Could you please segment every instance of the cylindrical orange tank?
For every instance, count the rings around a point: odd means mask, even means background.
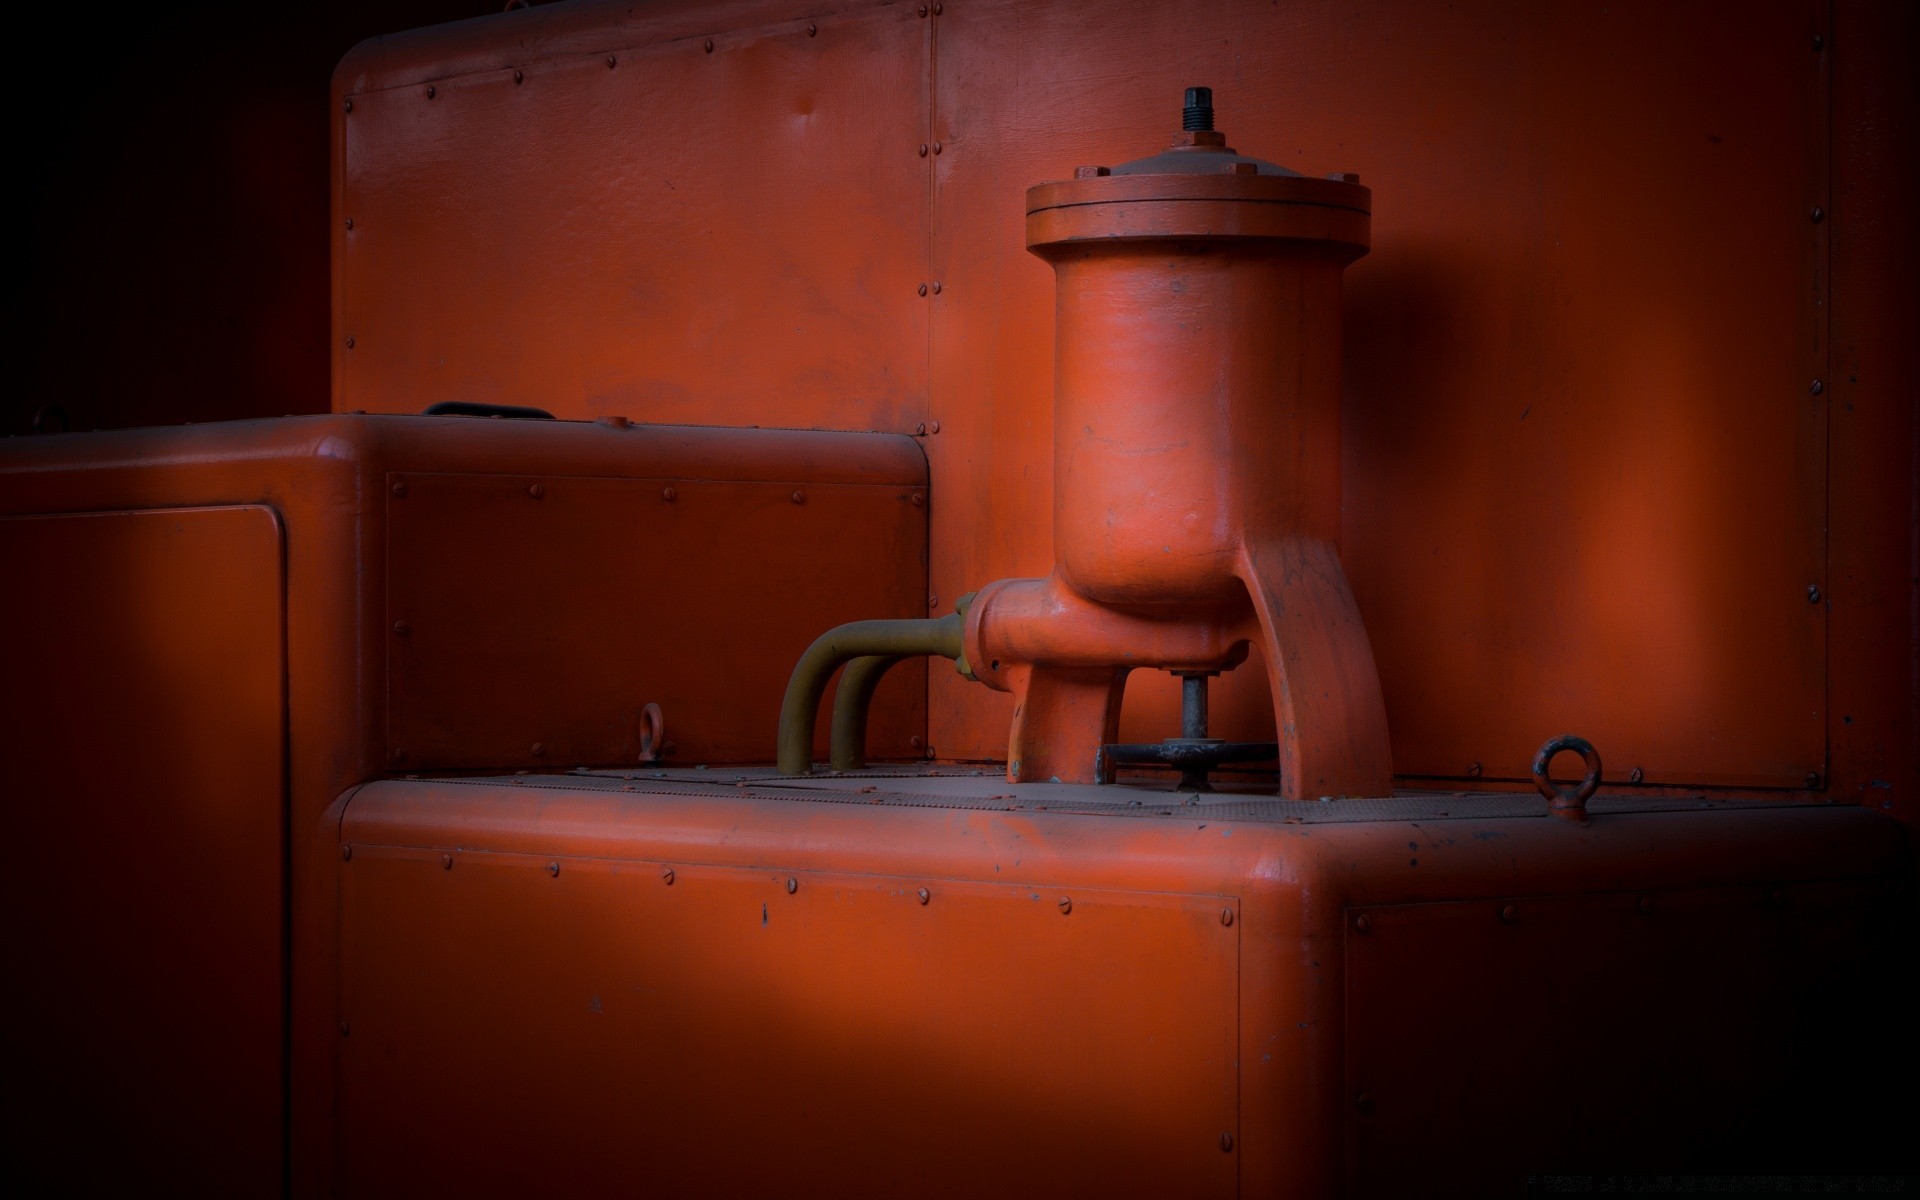
[[[1117,167],[1081,167],[1073,180],[1038,185],[1028,192],[1028,243],[1056,271],[1055,568],[1049,580],[1003,581],[983,589],[970,611],[968,659],[981,680],[1021,695],[1009,761],[1014,778],[1090,778],[1099,742],[1111,739],[1124,672],[1146,666],[1191,671],[1232,667],[1253,641],[1265,644],[1273,683],[1285,793],[1380,794],[1389,786],[1384,714],[1370,652],[1335,552],[1339,520],[1340,289],[1343,269],[1368,248],[1370,194],[1351,176],[1312,178],[1235,153],[1211,127],[1210,93],[1190,90],[1182,132],[1169,151]]]

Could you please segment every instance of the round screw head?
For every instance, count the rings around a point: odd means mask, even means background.
[[[1628,781],[1633,784],[1640,784],[1644,778],[1644,773],[1642,768],[1636,766],[1630,770],[1628,777]]]
[[[353,101],[349,98],[344,100],[343,105],[343,111],[350,114],[353,110]]]
[[[929,12],[928,6],[923,4],[917,7],[917,15],[923,18],[927,16]]]
[[[404,497],[408,492],[408,486],[406,482],[402,481],[397,481],[392,485],[391,490],[392,494],[397,497]]]
[[[393,632],[398,636],[406,637],[410,632],[410,625],[404,620],[396,620],[393,625]]]
[[[346,348],[350,350],[354,348],[356,344],[356,339],[352,336],[348,336],[345,340],[344,344]]]
[[[1824,391],[1824,382],[1818,378],[1811,381],[1809,389],[1811,395],[1821,395]]]
[[[346,230],[351,231],[354,227],[354,220],[351,218],[346,218],[344,222],[344,226]]]
[[[1512,905],[1506,905],[1501,909],[1500,916],[1501,920],[1506,923],[1512,924],[1517,922],[1517,909]]]
[[[789,877],[786,881],[786,891],[791,895],[797,892],[798,885],[797,878],[793,877]]]
[[[932,153],[937,156],[941,154],[943,150],[943,143],[937,141],[932,144]]]
[[[433,85],[428,85],[425,90],[426,99],[434,99],[437,94],[437,88]]]
[[[928,429],[931,434],[938,434],[941,430],[941,425],[939,421],[934,421],[929,424]],[[937,293],[940,289],[940,285],[936,282],[934,289]]]
[[[794,490],[790,495],[790,499],[792,503],[797,505],[805,503],[806,499],[804,491],[798,490]]]
[[[926,888],[920,888],[916,894],[920,904],[925,905],[929,904],[930,900],[930,891]]]
[[[535,483],[529,486],[527,490],[529,496],[536,499],[543,498],[545,493],[543,484]]]
[[[711,39],[706,39],[704,42],[704,48],[705,52],[710,53],[714,52],[715,44]]]
[[[671,868],[664,868],[662,871],[662,879],[664,884],[671,886],[675,880],[675,871]]]
[[[557,877],[560,872],[560,864],[556,861],[550,861],[547,865],[547,871],[550,877]]]
[[[530,747],[530,751],[533,756],[538,757],[543,756],[544,752],[544,744],[540,742],[534,742]]]
[[[910,503],[917,508],[925,505],[925,498],[923,493],[915,492],[910,495]]]
[[[1805,786],[1809,789],[1816,789],[1820,787],[1822,777],[1820,773],[1816,771],[1808,771],[1805,776]]]
[[[454,860],[452,853],[444,853],[441,857],[441,864],[444,870],[451,870],[453,866]]]
[[[1072,901],[1070,897],[1063,896],[1056,902],[1060,912],[1064,915],[1070,914],[1072,910]]]
[[[1364,934],[1370,931],[1371,925],[1369,916],[1363,913],[1356,916],[1354,920],[1354,928],[1359,932]]]
[[[351,844],[343,844],[341,847],[341,857],[343,861],[350,861],[352,857],[352,848]]]
[[[923,738],[918,735],[912,735],[909,740],[911,747],[915,749],[921,748],[923,744]]]
[[[817,24],[809,23],[806,28],[807,36],[812,37],[817,36],[818,30]]]
[[[1362,1113],[1371,1113],[1374,1108],[1374,1101],[1369,1093],[1362,1092],[1357,1095],[1355,1100],[1356,1106]]]
[[[607,55],[606,63],[609,69],[614,69],[617,65],[617,57],[614,55]]]
[[[350,1035],[350,1024],[347,1020],[343,1019],[339,1023],[339,1030],[340,1036],[345,1037]]]
[[[524,74],[522,70],[516,69],[513,73],[513,79],[516,84],[522,84],[524,81]]]
[[[918,145],[918,155],[924,157],[928,155],[929,151],[929,146],[924,143]]]
[[[1810,211],[1810,218],[1813,222],[1817,223],[1823,220],[1825,214],[1823,209],[1819,206],[1814,206]]]
[[[923,283],[918,286],[917,291],[920,296],[926,296],[929,290],[928,285]],[[924,432],[924,426],[920,426],[919,432]]]
[[[916,424],[915,433],[918,436],[924,436],[927,432],[927,426],[923,423]]]
[[[1476,761],[1469,764],[1466,773],[1469,778],[1477,778],[1481,776],[1483,768],[1480,762]]]
[[[932,292],[937,295],[941,293],[942,289],[942,284],[938,281],[934,281],[931,285]],[[938,153],[938,146],[936,143],[935,152]]]
[[[1809,585],[1806,590],[1807,599],[1810,603],[1819,604],[1822,598],[1822,592],[1818,585]]]
[[[1235,917],[1234,910],[1230,907],[1222,910],[1221,917],[1221,922],[1223,926],[1231,926],[1234,922]]]
[[[1653,911],[1655,904],[1654,900],[1652,896],[1641,896],[1637,903],[1638,911],[1643,914],[1649,914]]]
[[[662,497],[665,502],[673,502],[677,497],[677,491],[673,486],[668,486],[662,489]]]

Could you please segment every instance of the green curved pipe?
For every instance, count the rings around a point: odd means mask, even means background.
[[[837,771],[861,770],[866,766],[866,736],[870,705],[876,690],[887,671],[903,660],[900,656],[871,655],[854,659],[846,665],[837,688],[830,726],[830,767]]]
[[[964,615],[957,613],[935,619],[870,620],[847,623],[823,634],[803,653],[793,672],[783,701],[778,730],[777,767],[782,773],[800,775],[812,772],[812,749],[819,706],[829,680],[842,664],[857,658],[935,655],[958,660],[963,656]]]

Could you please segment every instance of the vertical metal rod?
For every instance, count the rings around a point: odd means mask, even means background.
[[[1202,674],[1183,674],[1182,719],[1182,737],[1186,739],[1203,739],[1208,737],[1208,678]]]

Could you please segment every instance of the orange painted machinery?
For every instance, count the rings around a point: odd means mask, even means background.
[[[1872,761],[1845,735],[1812,766],[1813,723],[1700,667],[1759,629],[1785,649],[1783,695],[1820,674],[1798,562],[1753,569],[1794,594],[1761,598],[1638,703],[1709,723],[1745,710],[1771,735],[1692,749],[1586,675],[1534,694],[1516,666],[1497,712],[1443,718],[1403,602],[1369,603],[1352,510],[1381,477],[1354,473],[1350,269],[1387,234],[1391,185],[1281,166],[1289,147],[1216,132],[1209,89],[1188,88],[1173,147],[1136,160],[1175,111],[1156,90],[1123,134],[1085,137],[1096,165],[1026,191],[1025,242],[983,239],[1011,313],[1052,291],[1054,342],[1020,387],[1052,387],[1049,423],[1011,418],[975,387],[1028,333],[952,294],[992,273],[950,257],[941,232],[877,210],[973,187],[1017,225],[1020,194],[965,171],[1059,175],[1014,133],[994,144],[971,108],[838,107],[833,97],[989,95],[916,73],[1026,64],[1053,6],[866,4],[812,16],[758,0],[738,5],[555,5],[365,45],[336,76],[335,415],[0,442],[0,622],[14,634],[0,704],[18,853],[3,878],[11,977],[3,1089],[10,1170],[59,1191],[110,1192],[162,1180],[229,1195],[1482,1196],[1603,1174],[1900,1170],[1912,1138],[1914,876],[1910,745]],[[601,118],[680,103],[695,71],[714,95],[845,161],[783,160],[791,209],[742,220],[732,160],[690,128],[660,157],[619,149]],[[992,516],[979,474],[1052,493],[1051,569]],[[838,201],[874,205],[871,238],[767,241],[787,219],[824,228]],[[768,279],[690,278],[681,252],[765,257]],[[1546,585],[1518,597],[1499,662],[1524,662]],[[1466,726],[1502,744],[1439,771],[1426,751]],[[1157,9],[1118,6],[1136,60],[1156,54]],[[1369,283],[1363,352],[1386,355],[1377,313],[1403,278]],[[901,131],[904,163],[826,178]],[[659,237],[628,258],[620,240],[646,221]],[[1577,784],[1551,777],[1563,750],[1583,759]]]

